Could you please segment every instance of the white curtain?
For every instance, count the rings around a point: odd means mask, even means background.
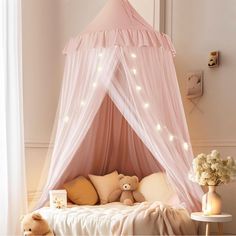
[[[20,216],[26,211],[26,198],[25,171],[24,148],[23,122],[22,95],[22,82],[21,59],[21,4],[20,0],[1,0],[0,3],[0,83],[0,191],[0,235],[15,235],[20,234]]]

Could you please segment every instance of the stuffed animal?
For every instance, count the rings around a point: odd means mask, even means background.
[[[31,213],[22,217],[21,225],[23,233],[24,236],[34,236],[38,235],[43,236],[54,236],[53,232],[50,228],[46,220],[38,213]]]
[[[113,202],[119,200],[120,202],[130,206],[133,205],[135,201],[137,202],[141,202],[145,201],[145,199],[143,195],[138,191],[137,190],[139,182],[138,177],[136,176],[125,176],[121,174],[119,176],[119,184],[120,188],[116,190],[115,190],[109,195],[108,200],[109,202]]]

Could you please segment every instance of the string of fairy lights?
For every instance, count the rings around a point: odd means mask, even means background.
[[[158,131],[156,132],[161,132],[166,131],[166,132],[168,135],[168,140],[171,142],[178,140],[181,142],[182,142],[182,146],[185,151],[188,151],[189,149],[189,144],[184,140],[176,136],[170,132],[166,126],[159,123],[158,123],[155,128]],[[136,76],[138,72],[137,68],[133,67],[132,66],[131,73],[135,76]],[[63,120],[64,123],[68,123],[70,121],[70,117],[67,115],[66,115]],[[150,108],[150,103],[146,102],[143,104],[143,108],[146,109]],[[98,65],[97,70],[98,74],[99,73],[103,71],[103,67],[100,65]],[[136,85],[136,91],[138,92],[142,91],[142,87],[140,85]],[[137,57],[137,55],[135,53],[131,53],[130,56],[132,59],[136,59]],[[80,105],[81,107],[85,107],[86,103],[83,99],[80,103]],[[96,88],[98,84],[95,80],[92,84],[92,86],[94,89]],[[97,57],[101,58],[103,57],[103,53],[99,53]]]

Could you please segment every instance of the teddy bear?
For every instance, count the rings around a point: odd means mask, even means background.
[[[125,176],[122,174],[120,174],[118,178],[119,178],[119,186],[120,188],[115,190],[109,195],[108,200],[110,202],[114,202],[118,200],[122,203],[126,205],[132,206],[136,200],[136,202],[141,202],[145,201],[145,199],[143,195],[137,189],[139,184],[139,180],[137,176]]]
[[[47,222],[41,215],[41,214],[34,212],[36,213],[31,213],[26,215],[22,217],[21,224],[21,226],[23,233],[24,236],[34,236],[38,235],[43,236],[54,236],[54,234],[52,230],[50,228]]]

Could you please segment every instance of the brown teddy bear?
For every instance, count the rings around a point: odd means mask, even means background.
[[[137,190],[139,182],[138,177],[136,176],[125,176],[121,174],[119,176],[119,184],[120,188],[116,190],[115,190],[109,195],[108,200],[109,202],[113,202],[118,200],[122,203],[126,204],[127,205],[133,205],[135,201],[137,202],[141,202],[145,201],[145,199],[143,195],[138,191]]]
[[[21,225],[23,233],[24,236],[34,236],[38,235],[43,236],[54,236],[53,232],[50,228],[46,220],[38,213],[31,213],[22,217]]]

